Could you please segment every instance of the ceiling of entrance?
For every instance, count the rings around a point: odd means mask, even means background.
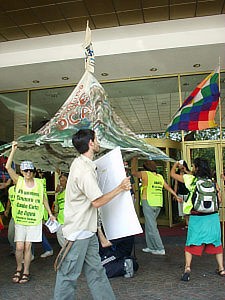
[[[127,54],[101,56],[96,58],[96,66],[95,75],[100,82],[121,80],[121,83],[106,84],[105,88],[109,96],[111,104],[115,111],[132,130],[137,133],[163,132],[179,105],[179,96],[177,88],[177,79],[172,78],[136,81],[129,79],[152,77],[188,72],[208,72],[218,64],[218,57],[222,54],[221,61],[225,67],[224,44],[211,45],[185,48],[185,47],[157,50],[149,52],[135,52]],[[85,30],[87,18],[92,30],[123,26],[172,20],[225,14],[225,0],[94,0],[6,0],[0,0],[0,47],[11,41],[58,35]],[[42,87],[70,85],[75,85],[82,76],[84,69],[83,59],[69,60],[13,66],[0,68],[0,91],[30,88],[34,89]],[[183,98],[194,88],[205,75],[198,77],[184,77],[182,83]],[[221,81],[222,101],[222,120],[225,113],[225,76],[223,72]],[[48,98],[42,96],[47,92],[42,91],[40,98],[35,101],[45,108]],[[200,69],[192,67],[200,62]],[[0,101],[4,103],[6,99],[0,97]],[[152,71],[154,67],[158,67],[156,71]],[[59,92],[55,100],[60,96]],[[222,124],[225,126],[225,119]],[[11,94],[7,94],[8,99]]]
[[[89,19],[91,29],[95,29],[128,25],[187,18],[215,15],[225,13],[225,9],[224,0],[130,0],[37,0],[0,0],[0,42],[59,34],[86,30],[86,20]]]

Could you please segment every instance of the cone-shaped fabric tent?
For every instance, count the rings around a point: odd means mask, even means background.
[[[52,119],[41,128],[36,133],[22,136],[18,139],[18,148],[15,155],[15,162],[20,163],[21,161],[29,159],[33,161],[36,167],[47,171],[55,171],[56,167],[61,170],[68,171],[71,162],[77,154],[71,142],[72,135],[80,129],[90,128],[95,130],[100,144],[101,150],[100,154],[105,153],[106,150],[113,149],[117,146],[120,146],[123,153],[127,153],[131,156],[138,155],[154,160],[169,160],[169,157],[163,152],[157,148],[146,143],[129,130],[119,117],[113,112],[108,102],[106,94],[102,86],[93,75],[94,65],[94,58],[89,35],[89,42],[86,35],[85,45],[86,53],[86,71],[78,84],[71,94]],[[0,147],[1,154],[7,154],[11,145],[7,144]]]

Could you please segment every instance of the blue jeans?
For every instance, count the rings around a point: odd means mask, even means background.
[[[76,240],[69,251],[57,273],[56,280],[54,295],[54,300],[74,300],[76,295],[77,280],[81,273],[82,269],[84,269],[84,271],[90,291],[94,300],[114,300],[116,299],[108,279],[104,268],[101,263],[101,260],[99,254],[99,248],[98,239],[95,233],[92,237],[81,240]]]
[[[47,239],[43,231],[42,232],[42,246],[44,250],[44,252],[48,251],[52,251],[53,249]]]

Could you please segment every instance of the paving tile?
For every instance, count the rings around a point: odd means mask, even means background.
[[[201,257],[194,257],[192,267],[191,280],[188,282],[181,282],[180,279],[183,269],[184,261],[184,254],[185,234],[177,236],[171,235],[162,237],[166,251],[166,256],[155,256],[151,254],[140,251],[145,245],[144,235],[136,237],[135,247],[139,268],[134,277],[130,278],[119,277],[110,279],[111,284],[118,300],[179,300],[216,300],[225,300],[225,279],[215,274],[216,264],[215,257],[205,254]],[[9,245],[6,237],[0,235],[0,259],[1,263],[0,272],[0,300],[13,300],[17,299],[34,300],[52,300],[55,280],[55,273],[53,269],[53,264],[59,249],[56,238],[51,238],[50,241],[54,250],[54,256],[43,259],[39,257],[43,250],[40,243],[35,245],[35,259],[31,264],[31,281],[25,285],[13,284],[11,281],[11,277],[15,270],[15,258],[9,255]],[[77,300],[88,300],[92,298],[88,289],[83,273],[78,280],[78,293]]]

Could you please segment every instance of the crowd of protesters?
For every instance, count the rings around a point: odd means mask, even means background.
[[[25,161],[21,162],[18,174],[13,165],[14,155],[18,146],[16,141],[12,143],[12,148],[5,166],[10,177],[0,184],[0,190],[7,190],[7,200],[4,204],[0,200],[0,225],[3,229],[2,216],[11,217],[8,226],[8,237],[10,245],[10,253],[14,254],[16,259],[16,270],[12,277],[13,283],[26,284],[30,279],[30,268],[31,262],[34,258],[34,243],[43,242],[44,253],[40,256],[44,258],[53,255],[53,250],[43,231],[43,221],[49,220],[53,222],[58,222],[57,239],[60,246],[62,247],[56,262],[57,274],[54,295],[54,299],[68,299],[76,296],[76,282],[83,268],[84,269],[92,296],[97,299],[99,298],[116,299],[109,282],[99,254],[99,242],[101,249],[106,248],[113,250],[114,241],[107,241],[98,220],[98,209],[112,200],[116,196],[125,191],[132,191],[134,180],[130,181],[130,175],[125,177],[117,187],[104,195],[98,186],[96,166],[93,161],[95,154],[99,152],[99,144],[94,131],[86,129],[78,131],[72,138],[73,145],[80,155],[74,159],[69,173],[59,173],[59,182],[55,190],[56,196],[53,204],[50,209],[46,188],[46,181],[41,170],[36,169],[31,161]],[[207,160],[200,158],[194,160],[192,170],[188,169],[187,164],[182,161],[176,162],[171,169],[171,176],[176,182],[173,190],[157,171],[157,164],[153,161],[146,160],[143,165],[144,171],[132,170],[131,174],[141,180],[140,197],[145,218],[145,234],[147,247],[143,249],[143,252],[155,255],[166,255],[165,249],[157,228],[157,218],[163,205],[163,188],[169,191],[178,202],[182,204],[179,211],[181,216],[185,216],[187,228],[187,239],[185,247],[185,261],[184,272],[180,280],[186,281],[190,279],[192,255],[201,256],[203,252],[215,255],[218,266],[217,275],[224,277],[225,273],[223,262],[223,253],[219,215],[218,211],[208,214],[199,214],[191,207],[189,212],[184,214],[183,209],[183,204],[190,200],[194,192],[195,187],[192,183],[201,178],[211,180],[212,176]],[[125,274],[124,277],[131,277],[126,274],[128,259],[121,274]],[[217,196],[221,203],[221,198],[219,188],[216,183]]]

